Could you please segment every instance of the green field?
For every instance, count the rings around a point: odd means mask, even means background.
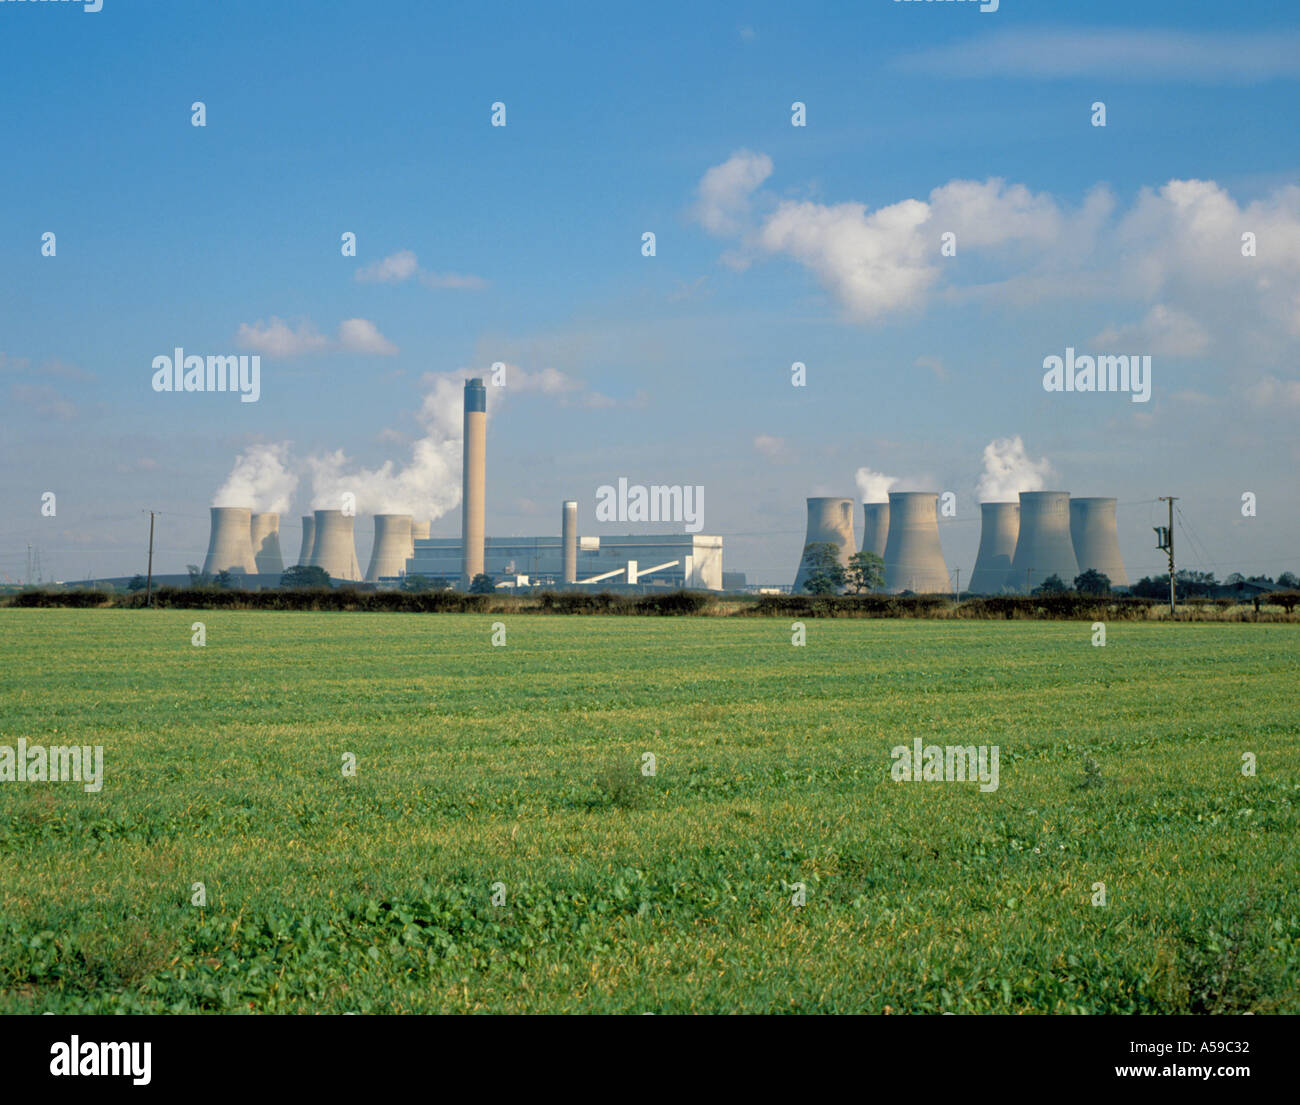
[[[8,609],[0,612],[0,743],[103,745],[105,784],[96,795],[76,783],[0,782],[0,1011],[559,1012],[1300,1012],[1300,629],[1293,625],[1113,623],[1106,647],[1093,647],[1089,623],[808,620],[806,647],[792,647],[788,620]],[[999,746],[1000,784],[892,782],[891,747],[927,743]],[[493,620],[506,622],[506,646],[491,645]],[[206,647],[191,645],[192,622],[206,623]],[[657,757],[654,777],[640,774],[643,752]],[[1242,775],[1245,752],[1257,756],[1258,775]],[[207,905],[190,904],[201,881]]]

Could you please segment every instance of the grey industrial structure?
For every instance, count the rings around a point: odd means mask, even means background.
[[[277,575],[283,572],[284,568],[283,558],[279,539],[279,514],[274,512],[251,513],[250,526],[250,534],[255,563],[258,574],[267,575]]]
[[[466,380],[464,391],[463,424],[462,555],[461,584],[467,587],[476,576],[484,572],[485,554],[486,418],[486,390],[480,377]]]
[[[1070,530],[1079,572],[1094,570],[1106,575],[1112,587],[1128,587],[1130,583],[1119,548],[1116,521],[1116,498],[1082,497],[1070,500]]]
[[[888,532],[884,557],[884,590],[893,593],[908,591],[918,593],[941,592],[949,590],[949,576],[940,542],[938,530],[937,492],[890,492]]]
[[[222,571],[252,575],[258,572],[252,545],[251,524],[252,510],[246,507],[211,507],[210,512],[211,524],[209,545],[202,569],[205,575],[214,575]]]
[[[1069,492],[1053,491],[1020,492],[1019,530],[1011,571],[1016,590],[1032,591],[1054,574],[1068,587],[1079,573],[1071,534]]]
[[[861,551],[870,552],[883,559],[888,535],[890,513],[889,502],[864,503],[864,530]]]
[[[807,523],[804,550],[810,545],[825,543],[835,546],[840,566],[847,567],[856,548],[854,534],[853,503],[852,498],[827,497],[811,497],[806,500],[807,506]],[[802,551],[793,588],[799,592],[806,585],[810,570]]]
[[[981,503],[981,537],[975,564],[967,589],[973,594],[998,594],[1016,590],[1012,566],[1020,527],[1020,507],[1018,502],[993,501]]]

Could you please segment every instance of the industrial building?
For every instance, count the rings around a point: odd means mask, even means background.
[[[1027,593],[1031,592],[1051,576],[1056,575],[1068,588],[1079,573],[1071,532],[1069,493],[1060,491],[1020,492],[1019,529],[1011,570],[1014,588]]]
[[[793,589],[798,592],[803,589],[810,573],[804,558],[804,552],[810,544],[826,543],[835,546],[838,552],[838,561],[842,567],[847,568],[856,548],[853,517],[853,499],[834,497],[811,497],[806,500],[807,508],[807,523],[805,539],[801,551]]]
[[[647,585],[675,588],[722,590],[722,537],[689,534],[577,537],[572,581],[567,582],[564,536],[485,538],[482,569],[494,582],[536,587]],[[453,583],[461,578],[465,554],[460,537],[415,540],[415,555],[407,564],[407,574]]]
[[[979,548],[968,589],[971,594],[999,594],[1015,591],[1015,578],[1011,570],[1020,528],[1020,507],[1018,502],[981,502],[981,532]]]

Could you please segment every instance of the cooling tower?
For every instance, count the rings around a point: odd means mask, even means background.
[[[562,519],[563,583],[570,584],[577,583],[577,555],[578,547],[577,514],[578,505],[576,501],[564,501],[562,509]]]
[[[310,564],[314,544],[315,528],[315,520],[312,515],[302,516],[302,538],[299,556],[297,562],[299,566],[306,566]]]
[[[939,593],[949,590],[949,576],[939,538],[937,504],[938,492],[890,492],[889,497],[889,526],[884,556],[885,564],[885,589],[890,592]]]
[[[1129,581],[1119,549],[1116,525],[1116,498],[1083,497],[1070,500],[1070,528],[1073,547],[1080,573],[1093,569],[1107,576],[1112,587],[1129,587]]]
[[[476,575],[484,572],[485,453],[486,391],[481,378],[466,380],[464,391],[462,536],[463,552],[462,585],[468,586]]]
[[[803,548],[815,543],[831,543],[839,549],[839,563],[847,568],[850,558],[856,550],[853,520],[853,500],[848,498],[823,497],[807,499],[807,530]],[[795,592],[802,591],[809,573],[801,551],[800,561],[793,588]]]
[[[407,559],[412,555],[412,516],[403,514],[376,514],[374,518],[374,540],[370,561],[364,578],[366,582],[378,582],[381,577],[391,577],[405,575]]]
[[[1030,591],[1039,586],[1051,575],[1056,575],[1067,587],[1071,587],[1078,571],[1070,529],[1069,493],[1056,491],[1020,492],[1020,525],[1012,567],[1014,586],[1018,591]]]
[[[412,521],[411,526],[411,543],[408,558],[413,558],[415,554],[414,545],[414,540],[419,539],[427,540],[430,535],[431,521],[426,521],[420,522]]]
[[[322,568],[333,578],[356,581],[360,576],[355,552],[354,535],[354,516],[345,514],[340,510],[328,509],[314,511],[315,533],[310,565]]]
[[[890,511],[888,502],[878,503],[864,503],[864,532],[861,551],[874,553],[883,558],[888,535]]]
[[[205,575],[213,575],[223,570],[245,574],[257,574],[258,569],[253,552],[251,537],[251,509],[246,507],[210,507],[211,523],[210,542],[202,570]]]
[[[967,590],[974,594],[998,594],[1015,589],[1015,578],[1011,571],[1020,525],[1020,508],[1017,502],[983,502],[981,506],[981,539],[974,568]]]
[[[256,567],[259,574],[282,574],[284,567],[279,537],[279,514],[272,512],[251,514],[250,533]]]

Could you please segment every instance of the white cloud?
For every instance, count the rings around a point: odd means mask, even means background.
[[[1038,80],[1113,79],[1135,82],[1184,80],[1199,83],[1249,83],[1300,76],[1300,36],[1292,31],[1231,32],[1227,31],[1180,31],[1150,28],[1130,30],[1117,28],[1090,30],[1009,30],[968,37],[958,42],[903,56],[894,64],[906,72],[953,78],[1014,77]]]
[[[354,277],[356,281],[364,283],[398,283],[407,280],[418,271],[417,255],[411,250],[402,250],[387,257],[356,270]]]
[[[1017,501],[1019,492],[1045,490],[1048,478],[1054,475],[1052,466],[1046,458],[1035,461],[1029,457],[1020,435],[1007,438],[995,439],[983,449],[983,473],[978,481],[977,492],[980,501]]]
[[[753,448],[761,455],[775,462],[784,462],[790,459],[790,450],[786,439],[776,436],[761,434],[753,438]]]
[[[425,287],[436,290],[484,290],[489,283],[480,276],[452,272],[436,273],[421,269],[415,251],[404,249],[356,270],[354,280],[364,283],[402,283],[416,276]]]
[[[240,324],[235,340],[240,347],[262,355],[287,358],[323,351],[329,347],[329,340],[315,331],[310,321],[304,320],[295,329],[278,317],[272,316],[269,322],[258,321],[252,324],[244,323]]]
[[[1092,188],[1078,207],[1067,207],[1052,196],[995,178],[984,181],[954,180],[933,189],[926,200],[907,199],[873,210],[860,203],[775,202],[756,189],[771,172],[771,160],[745,151],[703,174],[696,214],[707,230],[738,243],[721,260],[741,270],[762,254],[789,256],[811,271],[852,321],[869,322],[926,308],[936,293],[951,301],[974,299],[1017,307],[1047,299],[1107,298],[1148,311],[1141,323],[1103,332],[1118,339],[1142,339],[1171,355],[1194,355],[1209,349],[1215,333],[1234,334],[1251,325],[1259,355],[1283,356],[1277,345],[1300,336],[1300,186],[1287,185],[1243,207],[1215,182],[1178,180],[1141,191],[1127,211],[1117,216],[1115,198],[1103,184]],[[942,234],[956,234],[957,258],[941,256]],[[1253,235],[1254,255],[1243,255],[1246,235]]]
[[[339,351],[375,355],[392,355],[398,352],[398,347],[384,337],[373,322],[358,318],[345,320],[339,324],[337,339],[333,340],[319,333],[309,320],[302,320],[295,329],[274,315],[269,322],[240,323],[235,339],[239,347],[266,356],[288,358],[310,354]]]
[[[1271,375],[1266,375],[1246,390],[1247,398],[1256,405],[1266,407],[1300,407],[1300,379],[1284,380]]]
[[[1120,327],[1107,327],[1092,339],[1092,345],[1100,351],[1173,356],[1196,356],[1205,352],[1209,345],[1209,334],[1197,320],[1184,313],[1157,303],[1139,323]]]
[[[699,183],[694,215],[707,231],[714,234],[733,234],[739,230],[748,213],[751,196],[772,173],[773,165],[770,157],[743,150],[734,153],[726,162],[708,169]]]
[[[397,354],[398,348],[381,334],[375,324],[365,319],[355,318],[342,321],[339,327],[339,346],[343,351],[357,353],[387,356]]]

